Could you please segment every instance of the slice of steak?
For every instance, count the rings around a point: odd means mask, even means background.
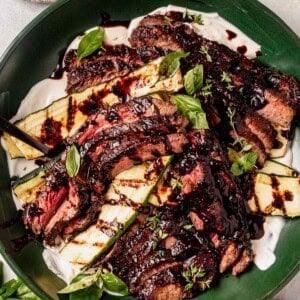
[[[257,111],[260,115],[274,124],[279,125],[285,129],[290,129],[292,121],[296,113],[296,111],[288,104],[286,100],[284,100],[284,95],[274,90],[265,90],[264,96],[267,102],[265,106]]]
[[[103,197],[95,194],[91,192],[91,196],[89,205],[84,209],[80,211],[80,214],[75,218],[74,218],[67,223],[62,229],[60,233],[64,241],[67,242],[71,240],[75,235],[83,231],[89,227],[91,225],[95,223],[101,210],[101,208],[104,202]]]
[[[177,132],[180,133],[188,124],[188,120],[184,117],[180,115],[176,115],[172,116],[146,117],[141,119],[135,122],[131,123],[124,123],[120,125],[115,126],[107,130],[104,130],[97,135],[93,140],[88,143],[89,148],[85,143],[84,150],[81,151],[82,155],[88,150],[88,154],[94,162],[95,162],[99,155],[104,150],[103,145],[103,141],[110,140],[119,139],[123,136],[126,136],[128,140],[136,139],[138,135],[141,138],[146,138],[147,136],[164,135]]]
[[[200,37],[195,34],[191,27],[184,23],[177,20],[176,22],[166,22],[166,16],[157,14],[158,15],[149,15],[143,18],[135,29],[131,32],[131,36],[129,38],[129,42],[133,48],[137,48],[141,47],[145,45],[152,47],[154,46],[169,52],[172,51],[176,51],[180,52],[185,51],[189,51],[193,48],[195,48],[195,45]],[[174,16],[170,15],[171,19]]]
[[[146,118],[157,116],[173,115],[176,111],[177,107],[168,101],[165,101],[149,96],[138,98],[134,98],[125,103],[117,104],[90,117],[87,121],[85,126],[73,137],[69,141],[70,144],[75,143],[81,145],[91,139],[97,139],[97,135],[104,135],[103,131],[108,130],[116,126],[119,126],[123,124],[129,124],[140,120]]]
[[[244,117],[243,122],[248,129],[252,132],[252,134],[256,135],[265,147],[266,153],[270,153],[270,151],[273,147],[274,142],[276,137],[276,132],[274,128],[268,120],[263,117],[262,117],[256,112],[252,112],[254,113],[249,113]]]
[[[79,182],[76,182],[76,179],[70,178],[69,181],[69,189],[68,194],[66,198],[59,207],[53,217],[49,221],[45,227],[43,234],[44,234],[44,242],[49,245],[54,246],[56,243],[56,237],[60,235],[62,228],[69,222],[78,216],[87,205],[89,205],[90,199],[90,192],[85,185]]]
[[[67,196],[69,190],[64,186],[60,186],[55,189],[47,185],[40,191],[38,193],[36,201],[34,203],[26,204],[24,208],[22,216],[23,222],[26,228],[31,230],[34,234],[38,235],[42,233],[45,227],[49,221],[54,215],[61,204]]]
[[[26,228],[30,229],[33,233],[37,235],[41,234],[49,220],[52,218],[61,204],[65,199],[67,197],[69,188],[68,183],[64,162],[60,160],[55,163],[47,173],[45,183],[41,188],[36,194],[36,199],[34,203],[29,203],[24,205],[24,208],[22,218]]]
[[[242,137],[246,142],[246,143],[251,145],[252,147],[252,151],[253,151],[258,154],[258,161],[259,165],[263,165],[268,156],[265,148],[263,144],[259,138],[250,131],[247,127],[238,125],[237,127],[237,131],[240,137]],[[231,131],[230,134],[232,138],[236,138],[235,134]]]
[[[154,47],[147,48],[147,54],[142,56],[135,50],[123,44],[119,45],[113,46],[106,45],[99,51],[89,56],[78,61],[76,54],[76,50],[71,50],[66,54],[65,61],[65,68],[67,71],[67,77],[68,81],[66,90],[69,93],[82,91],[87,88],[110,80],[116,77],[121,77],[126,75],[130,72],[146,64],[150,60],[152,60],[160,56],[160,52]]]
[[[147,137],[140,139],[135,139],[123,142],[121,141],[115,141],[109,144],[103,153],[99,157],[89,170],[89,174],[88,183],[93,190],[97,193],[101,193],[105,187],[105,184],[116,176],[121,171],[129,168],[134,165],[147,160],[153,160],[160,156],[177,153],[181,153],[185,144],[187,144],[187,140],[183,134],[177,133],[164,136]]]

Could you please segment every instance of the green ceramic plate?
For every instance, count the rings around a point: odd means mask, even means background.
[[[0,99],[0,114],[8,118],[14,115],[22,99],[33,84],[48,76],[56,65],[59,55],[73,38],[87,28],[99,24],[101,11],[107,12],[116,20],[127,20],[151,11],[160,6],[169,4],[170,0],[61,0],[50,7],[33,21],[15,40],[5,54],[0,63],[0,92],[10,91],[10,101]],[[277,67],[284,72],[300,77],[300,41],[294,33],[277,17],[267,9],[256,1],[252,0],[221,0],[187,1],[173,0],[172,4],[209,12],[217,11],[221,15],[236,25],[256,41],[262,45],[263,55],[261,59],[264,63]],[[277,259],[275,264],[265,272],[259,271],[255,266],[245,274],[237,278],[228,275],[224,278],[213,288],[202,296],[201,299],[257,299],[268,298],[284,285],[299,268],[300,260],[300,218],[288,221],[281,235],[276,251]],[[48,270],[41,257],[42,247],[37,243],[31,243],[19,252],[14,252],[10,241],[21,235],[23,228],[19,223],[7,229],[0,229],[0,249],[6,260],[19,277],[23,279],[42,299],[56,298],[56,291],[65,284]],[[5,153],[0,147],[0,223],[10,219],[15,215],[16,209],[13,203],[10,190],[10,183]]]

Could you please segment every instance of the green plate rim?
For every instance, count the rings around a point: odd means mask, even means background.
[[[55,3],[54,3],[48,7],[35,17],[13,40],[3,53],[0,58],[0,72],[10,56],[13,52],[32,29],[37,25],[44,19],[59,9],[72,0],[61,0]],[[18,266],[12,257],[7,253],[3,244],[0,239],[0,251],[4,259],[18,277],[22,279],[28,286],[34,292],[43,299],[51,299],[48,294],[47,294],[32,281]],[[278,285],[272,289],[265,295],[264,299],[271,297],[274,295],[287,284],[300,269],[300,261],[297,262],[286,277],[282,279]],[[262,3],[252,0],[257,5],[261,6],[268,15],[275,19],[280,24],[282,28],[295,38],[296,37],[299,41],[299,38],[287,24],[279,17]],[[202,2],[200,1],[194,1],[197,2]]]

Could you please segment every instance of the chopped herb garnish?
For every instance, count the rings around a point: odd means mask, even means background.
[[[199,281],[202,282],[200,279],[206,276],[206,273],[204,269],[200,267],[198,267],[194,265],[189,265],[191,266],[188,266],[187,270],[186,270],[181,273],[185,280],[186,280],[186,284],[184,290],[187,291],[193,288],[193,287],[196,282],[198,283]]]
[[[205,55],[206,55],[206,59],[208,62],[212,62],[212,58],[210,54],[208,52],[209,48],[208,47],[203,45],[200,49],[199,52]]]
[[[192,96],[193,95],[200,90],[203,85],[203,78],[204,74],[203,69],[203,65],[201,64],[199,65],[197,65],[192,69],[187,72],[184,77],[184,86],[188,94],[188,95]]]
[[[165,239],[168,235],[168,234],[163,232],[162,229],[159,229],[158,231],[158,235],[160,239]]]
[[[199,14],[191,16],[193,17],[193,22],[200,25],[204,25],[202,18],[203,17]]]
[[[177,188],[181,188],[182,187],[182,183],[177,179],[176,178],[172,178],[170,182],[171,187],[173,190]]]
[[[202,18],[201,14],[190,14],[187,9],[186,9],[184,13],[183,14],[183,19],[186,21],[192,22],[197,24],[202,25],[204,24]]]
[[[229,75],[229,74],[224,71],[223,72],[221,76],[221,81],[226,83],[226,89],[230,91],[232,91],[234,87],[231,83],[232,83],[232,81]]]
[[[237,132],[234,121],[235,111],[234,109],[228,108],[227,115],[228,113],[229,121],[230,125],[233,130],[234,137],[234,141],[233,146],[238,144],[241,150],[238,152],[233,149],[229,147],[228,150],[228,155],[229,159],[232,164],[231,167],[231,171],[235,176],[239,176],[247,172],[251,171],[257,162],[258,156],[256,152],[252,151],[252,145],[246,143],[245,139],[241,138]]]
[[[153,230],[157,227],[160,222],[160,218],[161,214],[157,214],[155,215],[147,218],[147,220],[148,224],[151,229],[152,230]]]
[[[189,230],[193,228],[195,226],[192,224],[187,224],[182,227],[186,230]]]
[[[104,30],[102,27],[98,27],[98,28],[87,33],[81,40],[78,47],[77,52],[77,59],[80,60],[83,58],[88,56],[98,49],[100,49],[102,46],[103,41],[104,37]]]
[[[212,81],[210,79],[206,79],[205,81],[205,85],[202,87],[201,92],[203,96],[208,96],[212,94],[211,87],[212,89]]]
[[[169,17],[165,16],[164,18],[164,22],[168,25],[171,25],[171,19]]]

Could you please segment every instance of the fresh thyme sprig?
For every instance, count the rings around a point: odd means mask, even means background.
[[[230,78],[229,74],[224,71],[223,72],[221,76],[221,81],[226,83],[226,89],[230,91],[232,91],[234,87],[235,86],[231,84],[232,82],[231,78]]]
[[[247,172],[252,170],[255,166],[258,156],[256,152],[252,151],[252,145],[247,143],[242,137],[240,137],[236,129],[234,121],[234,117],[236,112],[235,109],[228,108],[227,113],[229,119],[229,123],[233,131],[234,135],[234,141],[233,146],[238,144],[241,149],[239,152],[236,151],[232,148],[228,147],[228,153],[229,159],[232,164],[231,167],[231,171],[235,176],[239,176]]]
[[[206,55],[206,59],[208,62],[212,62],[212,58],[208,51],[209,50],[208,46],[204,45],[202,45],[199,51],[201,53],[205,55]]]
[[[211,281],[210,279],[204,280],[200,280],[203,279],[206,275],[206,273],[204,269],[200,267],[198,267],[192,264],[186,270],[181,273],[185,280],[186,280],[186,284],[184,288],[184,291],[187,291],[193,288],[194,284],[196,283],[202,287],[203,286],[202,290],[203,289],[211,287],[210,286]]]

